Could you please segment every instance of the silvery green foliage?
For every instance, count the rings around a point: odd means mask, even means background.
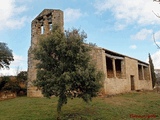
[[[33,51],[35,56],[35,59],[39,61],[37,65],[37,80],[35,81],[35,85],[39,87],[42,91],[42,92],[46,97],[50,97],[53,95],[59,97],[57,108],[57,112],[60,112],[63,105],[67,103],[67,98],[72,98],[77,97],[81,98],[86,102],[90,101],[92,98],[96,96],[98,91],[101,86],[100,82],[102,78],[102,73],[98,71],[97,70],[96,68],[92,63],[89,53],[90,49],[91,49],[90,46],[85,44],[84,42],[87,36],[85,32],[84,31],[80,32],[80,31],[76,29],[70,30],[65,31],[65,33],[60,30],[57,26],[53,26],[53,29],[52,34],[47,37],[43,37],[40,41],[40,43],[38,47]]]

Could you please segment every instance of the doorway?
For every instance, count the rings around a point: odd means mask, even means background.
[[[130,76],[131,84],[131,90],[135,90],[135,86],[134,75],[132,75]]]

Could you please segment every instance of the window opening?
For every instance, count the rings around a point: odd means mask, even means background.
[[[44,34],[44,26],[42,24],[41,29],[41,34]]]
[[[131,90],[135,90],[135,86],[134,77],[133,75],[130,76],[131,84]]]
[[[51,32],[52,28],[52,23],[50,23],[49,25],[49,29]]]
[[[140,65],[138,65],[138,68],[139,80],[143,80],[143,75],[142,66]]]
[[[149,80],[150,79],[149,72],[149,68],[145,66],[144,67],[144,76],[145,80]]]
[[[116,77],[118,78],[122,78],[122,69],[121,66],[122,68],[121,61],[122,60],[117,59],[115,61],[116,73]]]
[[[109,78],[113,78],[114,76],[113,67],[112,63],[112,59],[107,57],[106,58],[107,73],[107,77]]]

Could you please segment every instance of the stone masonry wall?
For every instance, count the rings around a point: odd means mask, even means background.
[[[123,59],[122,65],[124,66],[122,72],[122,78],[115,77],[111,78],[107,78],[107,69],[106,62],[105,51],[103,49],[99,48],[94,48],[96,49],[93,49],[91,54],[92,58],[96,65],[98,69],[102,71],[104,74],[104,83],[103,87],[101,91],[103,91],[103,94],[111,95],[114,94],[122,93],[131,91],[131,77],[134,81],[134,90],[138,90],[143,89],[150,90],[152,89],[151,84],[152,86],[151,78],[148,80],[139,80],[138,67],[138,60],[128,57],[124,56],[124,61]],[[148,74],[147,76],[150,76],[150,68]]]
[[[120,79],[116,77],[112,78],[107,78],[106,76],[105,83],[105,94],[109,95],[122,93],[127,92],[131,90],[130,87],[130,83],[128,79],[126,77],[128,73],[126,72],[127,70],[127,65],[128,67],[126,60],[126,58],[124,58],[123,65],[124,63],[123,73],[123,77]]]
[[[31,45],[28,52],[28,79],[27,92],[27,96],[30,97],[41,97],[43,96],[40,90],[39,90],[33,85],[33,81],[36,80],[36,75],[37,71],[36,68],[36,64],[39,62],[35,60],[34,59],[34,55],[31,51],[37,47],[39,38],[42,36],[50,34],[51,28],[53,24],[58,24],[61,28],[63,31],[63,12],[61,10],[49,9],[45,9],[32,21],[31,30]]]
[[[130,58],[126,58],[126,66],[127,64],[126,68],[127,68],[126,70],[127,74],[127,78],[129,81],[131,85],[131,83],[130,76],[133,75],[134,77],[135,86],[135,90],[139,90],[143,89],[148,90],[152,90],[152,82],[151,77],[149,77],[149,79],[148,80],[144,79],[143,80],[139,80],[139,78],[138,74],[139,76],[138,71],[138,61],[135,59]],[[152,76],[151,75],[150,71],[150,67],[148,64],[148,76]]]
[[[139,81],[138,76],[138,64],[137,60],[130,58],[126,57],[125,59],[126,65],[126,79],[128,82],[128,88],[129,86],[128,90],[131,90],[131,74],[134,78],[135,90],[138,89],[138,79]]]
[[[90,53],[90,54],[92,58],[93,64],[95,64],[98,70],[102,71],[104,74],[104,81],[107,75],[106,70],[106,63],[105,56],[105,52],[102,48],[96,47],[94,47]],[[100,91],[102,94],[105,94],[105,83]]]

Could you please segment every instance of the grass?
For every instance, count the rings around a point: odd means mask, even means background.
[[[62,111],[62,120],[141,120],[145,120],[150,116],[149,120],[160,120],[160,94],[153,92],[131,92],[133,93],[128,93],[121,95],[117,95],[113,97],[105,98],[94,98],[92,102],[88,104],[77,98],[72,100],[69,99],[67,104],[63,106]],[[56,112],[57,98],[48,99],[46,98],[35,98],[19,97],[17,98],[8,100],[0,101],[0,120],[56,120],[56,116],[57,116]]]

